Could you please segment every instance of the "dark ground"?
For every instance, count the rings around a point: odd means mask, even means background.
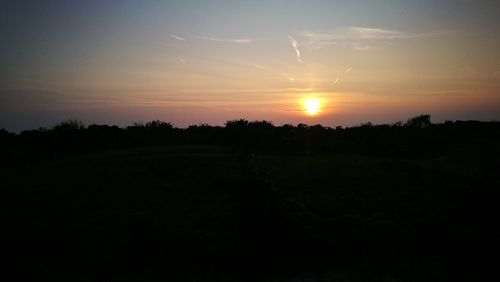
[[[247,123],[243,129],[202,127],[184,131],[170,127],[155,131],[142,129],[132,135],[128,130],[106,128],[97,134],[88,127],[29,132],[17,135],[2,133],[3,162],[0,168],[1,244],[4,274],[14,274],[19,281],[398,281],[494,281],[499,267],[499,195],[500,132],[498,123],[472,123],[411,127],[400,126],[382,127],[368,125],[349,129],[295,128],[289,132],[284,127],[252,131]]]

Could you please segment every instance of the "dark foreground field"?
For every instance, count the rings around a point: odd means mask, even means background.
[[[224,133],[227,128],[207,129],[218,142],[205,142],[202,137],[180,139],[179,134],[157,135],[166,140],[178,140],[167,145],[152,143],[84,148],[76,140],[87,140],[90,128],[74,128],[57,137],[42,137],[57,129],[2,137],[5,158],[0,171],[1,239],[2,267],[19,280],[54,281],[413,281],[454,281],[459,278],[474,281],[491,281],[498,268],[500,230],[498,217],[500,213],[499,196],[500,133],[498,124],[455,124],[409,129],[399,125],[385,128],[366,125],[361,133],[354,128],[315,133],[313,128],[300,129],[308,132],[302,140],[300,132],[290,138],[296,141],[266,146],[259,140],[248,143],[234,137],[248,130]],[[332,148],[313,141],[315,134],[326,134],[338,147]],[[61,142],[75,144],[76,148],[61,149]],[[378,145],[380,139],[389,141]],[[192,143],[218,143],[206,145]]]

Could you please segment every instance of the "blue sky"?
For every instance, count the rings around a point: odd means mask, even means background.
[[[497,33],[500,26],[500,4],[495,1],[445,0],[425,1],[295,1],[3,1],[0,22],[0,126],[14,131],[52,125],[65,119],[76,118],[88,123],[110,123],[122,125],[154,119],[171,121],[178,126],[200,123],[222,124],[227,120],[236,118],[267,119],[277,124],[302,122],[329,125],[351,125],[366,121],[391,122],[424,112],[432,114],[436,122],[448,119],[500,119],[500,38]],[[319,98],[323,104],[321,114],[313,117],[304,115],[301,102],[309,97]]]

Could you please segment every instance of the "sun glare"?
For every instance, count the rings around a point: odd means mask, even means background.
[[[311,98],[304,100],[304,103],[305,111],[308,115],[313,116],[319,113],[320,111],[320,106],[321,104],[319,99],[315,98]]]

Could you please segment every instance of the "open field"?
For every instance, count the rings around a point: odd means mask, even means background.
[[[496,261],[488,259],[498,254],[499,177],[499,148],[492,140],[481,139],[481,146],[473,139],[457,143],[437,153],[409,157],[330,152],[310,152],[290,153],[262,151],[243,152],[235,146],[180,145],[100,150],[66,154],[47,159],[21,160],[0,170],[2,222],[1,227],[3,253],[10,259],[8,267],[20,277],[54,281],[236,281],[244,280],[299,281],[303,279],[314,281],[447,281],[459,277],[480,278],[494,273]]]

